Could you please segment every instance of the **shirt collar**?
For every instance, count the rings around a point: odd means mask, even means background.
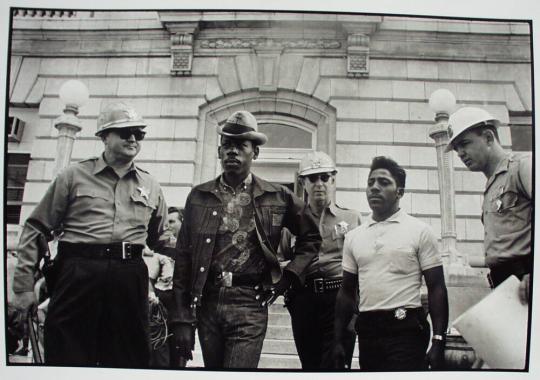
[[[93,169],[93,174],[95,175],[101,172],[107,168],[110,167],[106,162],[103,157],[102,153],[98,158],[95,164],[94,171]],[[135,171],[140,175],[138,171],[138,169],[135,165],[133,161],[132,161],[129,169],[128,172]]]
[[[386,219],[378,222],[378,221],[373,220],[373,214],[371,213],[368,217],[368,221],[367,226],[370,227],[375,224],[388,222],[388,223],[392,222],[393,223],[400,223],[405,213],[400,208],[398,211]]]
[[[219,185],[226,189],[231,189],[236,192],[236,190],[242,189],[243,190],[247,190],[251,185],[253,181],[253,177],[251,173],[249,173],[242,183],[240,183],[236,189],[234,189],[224,181],[224,176],[222,175],[220,176]]]

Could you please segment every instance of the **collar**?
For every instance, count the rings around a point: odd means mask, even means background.
[[[323,214],[327,213],[328,212],[334,216],[337,216],[338,210],[336,206],[333,202],[329,202],[331,203],[323,209]],[[307,206],[312,212],[313,214],[313,209],[312,209],[310,204],[308,203],[307,202]]]
[[[372,212],[368,217],[367,227],[371,227],[373,225],[380,223],[387,223],[385,222],[392,223],[400,223],[405,215],[405,212],[401,209],[398,210],[398,211],[386,219],[378,222],[378,221],[373,220],[372,216],[373,216]]]
[[[253,193],[255,198],[259,196],[266,192],[276,192],[281,191],[281,186],[275,185],[262,179],[259,177],[250,173],[252,176]],[[206,192],[215,193],[219,191],[219,186],[221,179],[221,174],[220,176],[208,182],[202,184],[197,187],[198,191]]]
[[[101,172],[107,168],[111,168],[112,169],[106,162],[103,157],[102,153],[97,159],[95,163],[94,169],[92,173],[95,175]],[[139,175],[138,169],[135,165],[133,161],[132,161],[129,169],[128,172],[135,171]]]
[[[224,176],[220,174],[219,180],[219,184],[226,189],[232,189],[234,193],[237,189],[247,190],[249,186],[250,187],[253,181],[253,177],[251,173],[249,173],[245,179],[244,180],[244,181],[239,184],[236,189],[235,189],[224,181]]]

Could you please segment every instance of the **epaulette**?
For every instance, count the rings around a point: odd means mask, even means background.
[[[93,157],[92,157],[79,161],[78,162],[78,163],[82,163],[91,161],[95,161],[99,159],[99,157],[97,156]]]
[[[135,165],[136,169],[141,171],[147,174],[151,174],[146,170],[137,165]]]

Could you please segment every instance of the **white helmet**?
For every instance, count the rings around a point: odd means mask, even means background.
[[[457,137],[470,128],[479,126],[482,124],[487,125],[491,125],[498,127],[500,123],[499,119],[494,118],[490,113],[483,109],[474,107],[463,107],[452,114],[449,119],[448,133],[450,138],[448,144],[445,149],[445,153],[453,150],[453,143]]]
[[[122,102],[116,102],[108,105],[102,110],[97,119],[97,131],[94,135],[99,136],[105,131],[109,129],[126,128],[136,127],[145,128],[147,125],[141,117],[135,112],[134,108],[127,104]]]
[[[321,173],[329,173],[327,172],[336,173],[337,171],[334,162],[326,153],[317,151],[308,154],[302,158],[299,167],[299,176],[307,176],[312,174]]]

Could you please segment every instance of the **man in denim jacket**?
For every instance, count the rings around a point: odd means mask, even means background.
[[[269,305],[295,282],[300,282],[302,272],[319,251],[321,239],[316,221],[300,200],[284,187],[266,182],[250,172],[252,161],[258,158],[260,145],[266,143],[267,137],[257,131],[257,121],[248,111],[238,111],[231,115],[223,126],[218,126],[218,133],[221,137],[221,145],[217,152],[224,172],[218,178],[195,187],[187,198],[183,223],[178,241],[173,286],[178,309],[173,328],[177,345],[184,356],[190,357],[194,339],[193,331],[197,326],[205,368],[257,368],[267,327]],[[284,226],[297,236],[295,254],[290,263],[281,271],[276,252]]]

